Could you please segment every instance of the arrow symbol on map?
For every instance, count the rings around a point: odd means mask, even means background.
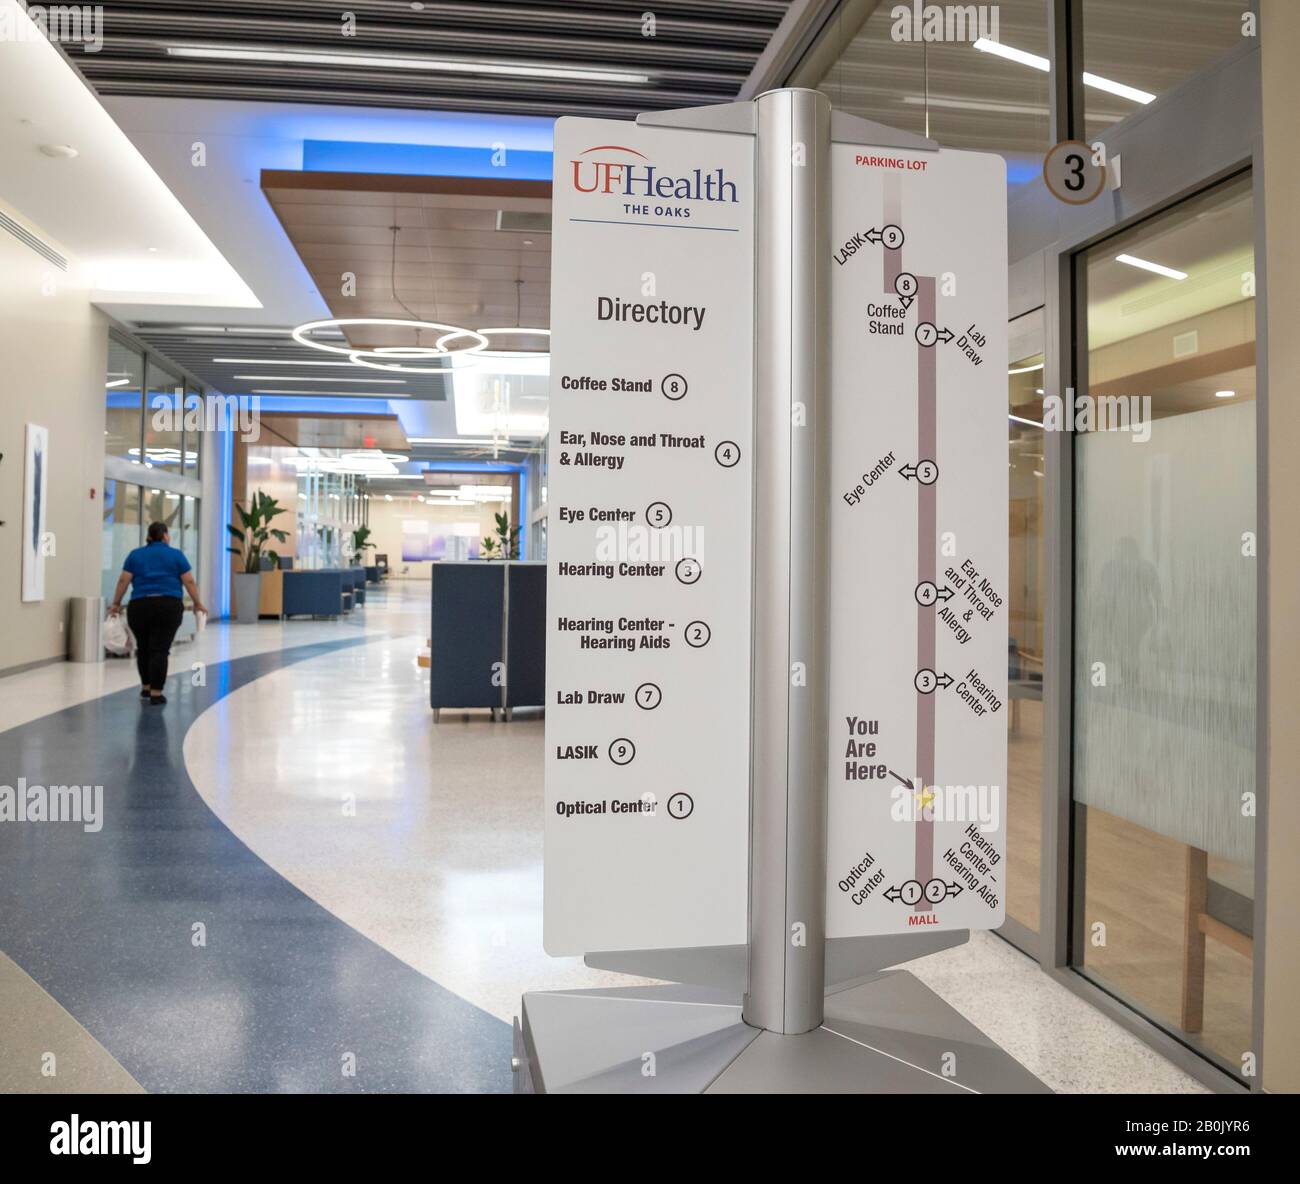
[[[939,474],[937,465],[931,460],[924,459],[912,464],[905,464],[899,468],[898,473],[906,480],[915,478],[922,485],[931,485],[936,481]]]
[[[954,681],[953,677],[949,674],[945,672],[937,677],[936,682],[938,686],[946,688],[951,685]]]
[[[946,885],[949,896],[954,897],[963,891],[963,886],[956,883],[949,883]]]
[[[952,340],[955,335],[951,329],[945,327],[937,332],[937,339],[946,343]]]
[[[954,594],[954,590],[946,586],[936,591],[937,600],[946,601],[952,598]]]
[[[899,887],[895,886],[892,886],[886,890],[883,895],[888,899],[897,902],[901,897],[901,891]]]
[[[882,232],[874,227],[863,234],[866,239],[874,244],[880,244],[882,237]]]
[[[900,302],[904,310],[909,309],[915,298],[911,296],[900,296]]]

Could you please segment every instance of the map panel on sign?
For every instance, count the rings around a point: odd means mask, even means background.
[[[831,645],[826,934],[833,938],[932,929],[995,928],[1004,921],[1008,664],[1006,164],[998,156],[952,151],[922,152],[837,145],[832,148],[831,366],[832,370]]]

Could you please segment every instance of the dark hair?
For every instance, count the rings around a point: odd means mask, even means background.
[[[147,539],[149,543],[161,541],[165,535],[169,533],[167,525],[164,522],[156,521],[150,524],[147,531]]]

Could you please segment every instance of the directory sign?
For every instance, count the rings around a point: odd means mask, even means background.
[[[753,295],[754,142],[751,136],[649,128],[618,121],[564,118],[556,122],[554,151],[552,329],[548,495],[548,602],[544,945],[550,954],[741,943],[747,933]]]
[[[831,160],[832,537],[827,888],[829,938],[932,929],[996,928],[1004,918],[1008,693],[1007,264],[1005,164],[998,156],[953,151],[915,152],[835,144]]]

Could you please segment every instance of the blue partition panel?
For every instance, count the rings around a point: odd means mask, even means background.
[[[542,563],[510,563],[509,568],[508,656],[508,691],[507,706],[533,706],[545,704],[546,601],[546,565]]]
[[[503,658],[504,573],[501,564],[478,562],[432,564],[431,659],[430,695],[433,708],[501,707],[502,691],[499,677],[493,682]]]

